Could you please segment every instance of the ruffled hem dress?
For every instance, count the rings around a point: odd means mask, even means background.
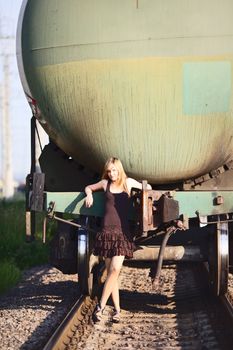
[[[122,255],[128,258],[133,258],[133,251],[135,250],[135,246],[129,229],[128,214],[130,199],[126,192],[116,193],[110,192],[110,180],[108,182],[105,194],[105,212],[101,231],[96,234],[93,252],[94,255],[111,258],[114,256],[118,256]]]

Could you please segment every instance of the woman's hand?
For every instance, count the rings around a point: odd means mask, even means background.
[[[92,193],[88,193],[85,199],[85,204],[87,208],[90,208],[93,204],[93,197]]]
[[[93,197],[92,192],[95,191],[102,190],[106,190],[107,182],[108,181],[104,179],[94,184],[86,186],[84,190],[85,194],[86,194],[85,203],[85,204],[87,208],[91,207],[93,204]]]

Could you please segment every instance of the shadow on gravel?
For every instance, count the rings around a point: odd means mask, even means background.
[[[68,280],[64,280],[64,277],[60,276],[58,272],[54,273],[53,268],[51,271],[51,266],[46,266],[35,269],[31,269],[28,273],[26,272],[22,282],[5,295],[0,297],[0,311],[9,310],[17,320],[17,324],[19,324],[19,328],[16,332],[22,331],[30,334],[26,342],[17,349],[22,350],[42,350],[49,336],[50,336],[67,313],[67,308],[71,308],[71,307],[80,295],[79,285],[77,281]],[[31,334],[30,328],[35,328],[29,324],[33,324],[33,322],[38,325]],[[62,279],[59,282],[59,276]],[[26,328],[22,325],[25,323]]]
[[[223,307],[220,303],[218,298],[214,297],[211,293],[209,288],[206,271],[204,272],[203,266],[197,263],[189,264],[177,264],[177,275],[175,289],[175,296],[174,301],[176,305],[177,315],[177,330],[180,349],[186,348],[188,345],[190,349],[204,350],[215,349],[228,350],[233,348],[232,322],[229,323],[228,317]]]
[[[31,277],[10,290],[6,295],[1,296],[0,301],[0,310],[25,309],[29,308],[48,311],[52,309],[66,300],[77,297],[78,287],[78,283],[74,281],[51,281],[47,284],[41,283],[41,278],[45,273],[49,278],[49,270],[52,268],[50,267],[43,269],[32,277]]]
[[[169,304],[168,298],[166,296],[158,294],[154,294],[142,292],[124,290],[120,290],[120,294],[121,304],[122,309],[135,312],[155,313],[164,314],[173,313],[173,311],[165,307],[164,307],[165,306]],[[160,306],[163,306],[163,307],[164,308],[160,308]]]

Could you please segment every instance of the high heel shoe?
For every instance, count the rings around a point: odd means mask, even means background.
[[[93,312],[93,321],[95,322],[97,322],[101,321],[103,314],[103,310],[99,304],[97,304]]]
[[[119,311],[115,310],[114,311],[112,317],[112,322],[115,323],[119,323],[120,321],[120,309]]]

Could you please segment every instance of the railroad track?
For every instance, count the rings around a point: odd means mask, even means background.
[[[225,313],[233,315],[232,300],[227,296],[217,300],[210,296],[206,279],[201,277],[200,267],[190,265],[171,265],[165,266],[162,272],[160,284],[157,291],[151,290],[151,281],[149,276],[150,268],[144,264],[138,264],[137,268],[132,268],[129,263],[123,267],[120,278],[122,311],[122,319],[120,324],[112,324],[111,319],[112,306],[108,305],[105,310],[103,320],[95,325],[92,321],[92,313],[96,303],[96,299],[92,300],[86,297],[81,297],[64,321],[60,329],[56,331],[57,336],[63,333],[63,339],[50,341],[43,350],[56,349],[65,349],[69,350],[76,349],[97,350],[133,349],[194,350],[209,349],[213,350],[233,348],[232,324],[233,316],[231,320]]]
[[[53,334],[43,349],[44,350],[53,350],[51,349],[61,350],[66,349],[75,333],[79,332],[79,336],[81,337],[83,333],[82,330],[82,325],[89,321],[93,311],[96,304],[96,299],[93,300],[89,297],[81,295],[62,322]]]
[[[233,297],[228,293],[225,295],[220,297],[220,300],[223,305],[225,308],[228,315],[228,316],[232,321],[233,323]]]

